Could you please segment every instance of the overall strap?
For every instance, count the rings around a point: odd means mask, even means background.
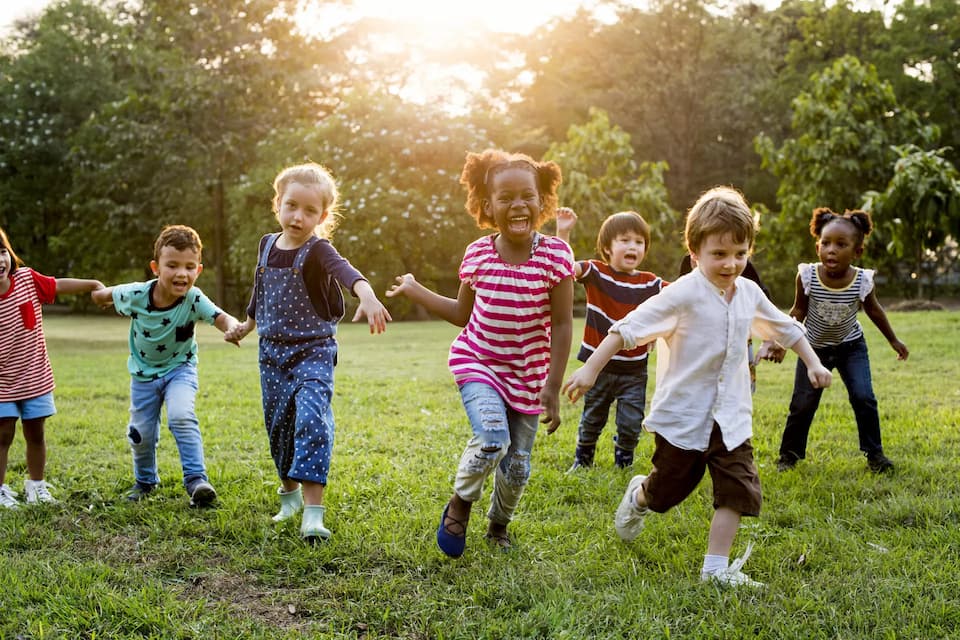
[[[313,245],[320,241],[316,236],[311,236],[300,248],[295,257],[293,267],[294,270],[302,274],[307,257]]]
[[[263,249],[258,259],[258,267],[266,267],[268,257],[271,249],[280,235],[280,233],[275,233],[267,235],[267,239]]]

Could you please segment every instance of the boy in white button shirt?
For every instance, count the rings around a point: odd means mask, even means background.
[[[757,284],[741,276],[752,249],[755,235],[755,220],[740,192],[720,186],[702,195],[687,214],[685,243],[697,267],[613,325],[597,349],[564,386],[563,391],[574,402],[592,387],[600,370],[616,352],[662,338],[669,348],[668,363],[656,385],[650,411],[644,422],[645,429],[656,434],[650,474],[633,476],[616,512],[615,527],[622,540],[632,541],[642,529],[644,516],[650,511],[662,513],[686,499],[709,469],[714,489],[714,511],[701,578],[729,585],[764,586],[740,571],[749,551],[731,565],[728,558],[742,516],[758,516],[763,499],[750,441],[752,433],[752,403],[746,342],[752,334],[793,349],[807,366],[810,383],[817,388],[829,387],[832,378],[804,336],[803,326],[769,302]]]

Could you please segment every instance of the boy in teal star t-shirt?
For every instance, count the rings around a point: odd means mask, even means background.
[[[139,501],[154,490],[160,481],[157,467],[156,450],[159,438],[161,409],[166,403],[168,424],[179,450],[183,475],[183,484],[190,498],[191,506],[209,506],[217,497],[206,473],[202,439],[195,410],[195,399],[198,388],[196,322],[203,321],[225,333],[239,323],[236,318],[223,311],[193,285],[202,270],[201,257],[202,244],[196,231],[189,227],[175,225],[164,228],[155,243],[151,268],[157,277],[147,282],[136,282],[118,285],[96,291],[93,300],[102,307],[113,306],[119,314],[130,317],[128,369],[131,375],[130,421],[127,434],[132,450],[136,483],[127,496],[130,501]]]

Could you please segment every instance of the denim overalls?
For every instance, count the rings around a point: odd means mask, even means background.
[[[336,322],[322,319],[315,311],[303,277],[303,267],[310,248],[319,240],[313,236],[301,246],[291,268],[267,267],[267,257],[280,234],[269,236],[258,262],[256,277],[256,319],[259,338],[259,360],[264,417],[272,456],[280,478],[326,484],[334,438],[334,419],[331,406],[333,390],[333,373],[337,355]],[[331,289],[341,295],[338,287]]]

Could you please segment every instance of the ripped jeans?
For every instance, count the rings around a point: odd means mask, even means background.
[[[484,481],[495,470],[494,485],[490,508],[487,515],[491,522],[504,525],[510,522],[529,479],[531,453],[539,422],[539,415],[519,413],[508,406],[497,390],[485,383],[469,382],[460,387],[461,397],[473,434],[461,457],[453,489],[464,501],[475,502],[482,497]]]

